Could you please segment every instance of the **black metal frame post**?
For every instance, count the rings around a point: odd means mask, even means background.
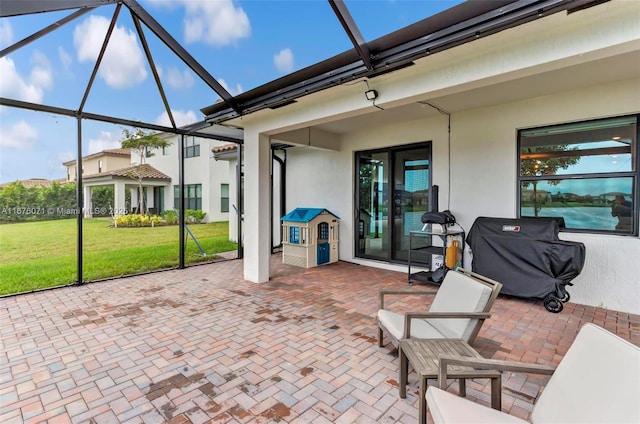
[[[242,236],[243,232],[243,190],[242,151],[243,145],[239,143],[237,146],[237,156],[236,179],[237,215],[237,258],[243,258],[243,240]]]
[[[83,165],[82,160],[82,119],[77,116],[77,149],[76,172],[76,198],[77,220],[77,273],[76,284],[83,284],[83,205],[84,201],[83,196],[83,186],[82,169]]]
[[[185,210],[184,187],[184,134],[182,134],[179,139],[178,145],[179,169],[179,209],[178,213],[179,225],[179,268],[184,270],[185,266]]]

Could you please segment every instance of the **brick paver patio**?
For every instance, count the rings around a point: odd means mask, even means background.
[[[343,263],[305,270],[281,264],[279,255],[272,256],[272,281],[259,285],[242,280],[242,261],[236,260],[0,299],[2,347],[1,356],[0,423],[189,423],[250,423],[267,422],[318,423],[416,423],[418,418],[417,379],[410,373],[407,399],[398,398],[398,359],[391,345],[378,349],[375,339],[378,288],[406,288],[406,274]],[[474,346],[485,357],[558,364],[582,324],[592,321],[640,345],[640,316],[567,303],[562,314],[548,313],[539,301],[500,297]],[[525,418],[547,378],[516,375],[506,379],[503,410]],[[468,396],[488,405],[490,400],[487,381],[468,382]],[[418,310],[417,299],[394,307]]]

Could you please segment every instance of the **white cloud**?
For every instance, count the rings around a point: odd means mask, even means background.
[[[217,81],[233,96],[234,96],[243,92],[243,89],[242,87],[238,82],[235,87],[229,87],[225,80],[221,78],[217,79]]]
[[[186,43],[201,41],[214,46],[219,47],[231,44],[243,38],[251,36],[251,27],[248,17],[242,8],[235,6],[233,0],[182,0],[186,10],[184,21],[185,39]]]
[[[53,85],[53,80],[51,66],[48,59],[43,53],[36,51],[32,57],[32,61],[34,65],[31,71],[30,80],[34,85],[42,87],[46,89],[50,89]]]
[[[112,88],[125,88],[133,86],[145,80],[147,76],[144,56],[137,42],[137,36],[130,30],[121,26],[116,26],[113,31],[99,69],[98,75]],[[91,15],[74,29],[74,45],[77,50],[77,57],[80,62],[95,62],[98,56],[108,29],[110,21],[106,17]]]
[[[21,76],[15,66],[14,61],[7,57],[0,58],[0,74],[2,77],[0,80],[0,96],[35,103],[42,103],[44,93],[44,89],[51,87],[52,83],[51,69],[47,59],[43,54],[36,52],[33,57],[35,64],[30,73],[30,76],[26,79]]]
[[[173,117],[175,121],[177,127],[180,127],[197,122],[200,120],[195,112],[192,111],[172,110]],[[171,123],[168,116],[166,111],[160,115],[156,118],[155,122],[156,124],[171,127]]]
[[[121,143],[119,139],[116,139],[112,133],[108,131],[101,131],[99,139],[90,139],[89,141],[88,154],[92,154],[108,149],[113,149],[121,147]]]
[[[38,136],[37,130],[25,121],[21,120],[9,126],[3,124],[0,128],[0,147],[4,148],[20,150],[31,150],[33,146],[33,142],[37,140]]]
[[[182,73],[177,68],[173,67],[166,72],[166,81],[169,86],[176,89],[193,87],[194,82],[194,77],[190,71],[185,69]]]
[[[60,164],[66,162],[76,159],[76,153],[75,153],[71,151],[64,151],[66,152],[61,152],[56,155],[56,159]]]
[[[3,20],[0,23],[0,48],[4,48],[12,44],[14,40],[12,27],[9,21]]]
[[[293,69],[294,63],[294,58],[293,53],[290,48],[285,48],[278,53],[274,55],[273,60],[276,67],[279,71],[284,72],[289,72]]]
[[[66,72],[71,72],[71,65],[73,61],[72,57],[62,46],[58,46],[58,56],[61,64]]]
[[[70,151],[66,151],[57,154],[54,158],[50,158],[47,162],[48,170],[49,170],[48,174],[52,176],[51,178],[60,178],[65,175],[66,167],[62,164],[71,160],[75,160],[77,155]]]

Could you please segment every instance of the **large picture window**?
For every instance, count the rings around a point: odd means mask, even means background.
[[[229,184],[221,184],[221,212],[229,212]]]
[[[202,184],[188,184],[184,186],[185,210],[202,210]],[[179,210],[179,186],[174,186],[174,207]]]
[[[185,139],[184,146],[184,158],[199,157],[200,155],[200,145],[198,139],[197,141],[194,137],[190,137]]]
[[[638,233],[638,153],[637,149],[638,129],[638,115],[559,125],[541,128],[521,130],[518,135],[519,161],[519,216],[563,217],[567,230],[614,233],[631,235]]]

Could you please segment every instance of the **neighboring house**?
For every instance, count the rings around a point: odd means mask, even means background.
[[[279,250],[282,246],[280,218],[286,214],[286,188],[284,175],[286,174],[286,152],[282,149],[286,146],[272,145],[271,150],[271,177],[269,189],[272,194],[272,199],[269,218],[272,223],[271,228],[271,239],[272,251]],[[238,216],[244,219],[244,202],[238,202],[238,193],[237,180],[243,181],[244,166],[241,167],[241,172],[238,171],[238,145],[230,143],[211,148],[216,161],[228,161],[229,201],[230,206],[229,225],[229,239],[238,243],[238,239],[243,240],[243,236],[239,237]],[[237,206],[241,204],[241,209]]]
[[[237,184],[238,178],[238,145],[230,143],[218,145],[211,148],[212,154],[216,162],[227,162],[228,199],[229,213],[228,217],[229,225],[229,240],[237,243],[239,238],[238,235],[238,216],[242,216],[239,208]]]
[[[142,165],[132,162],[130,149],[110,149],[83,158],[84,216],[89,217],[94,215],[92,200],[92,189],[96,187],[110,186],[114,187],[113,215],[119,215],[138,212],[138,204],[139,178],[141,178],[146,211],[156,214],[162,214],[165,210],[179,209],[178,200],[179,173],[178,168],[178,136],[169,134],[160,135],[170,140],[171,144],[165,148],[154,150]],[[185,136],[184,155],[185,159],[184,180],[185,209],[201,210],[207,213],[203,222],[228,221],[230,208],[229,165],[227,161],[216,161],[211,151],[212,146],[220,146],[226,144],[218,141]],[[68,168],[68,175],[75,180],[76,160],[63,163]]]
[[[90,175],[99,174],[118,169],[129,167],[131,164],[131,153],[130,149],[119,149],[108,149],[86,156],[82,158],[82,175]],[[67,167],[67,181],[75,181],[77,178],[77,162],[76,159],[62,163]]]
[[[514,21],[511,27],[432,53],[417,50],[408,66],[370,78],[331,84],[281,103],[259,109],[237,112],[223,103],[204,108],[208,121],[243,127],[244,247],[244,278],[258,283],[270,279],[269,259],[274,243],[269,234],[276,222],[276,213],[264,213],[278,203],[271,195],[286,195],[286,207],[325,207],[341,217],[339,255],[342,261],[406,271],[409,226],[419,231],[420,220],[415,217],[426,209],[423,193],[418,200],[405,198],[438,184],[440,210],[449,209],[467,231],[478,216],[515,217],[532,214],[520,204],[526,188],[534,181],[547,192],[587,197],[615,191],[629,193],[634,206],[633,229],[620,232],[606,207],[595,207],[585,212],[602,212],[601,217],[575,216],[580,210],[570,206],[552,212],[564,216],[568,227],[560,237],[586,244],[586,264],[571,288],[571,302],[640,314],[640,255],[640,240],[638,236],[639,169],[638,126],[640,104],[640,1],[591,2],[582,8],[545,15],[531,21]],[[521,152],[546,146],[557,147],[539,155],[542,161],[563,155],[579,161],[557,169],[552,185],[545,176],[520,175]],[[295,94],[296,74],[242,94],[244,104],[261,101],[289,89]],[[271,189],[273,144],[287,145],[285,190]],[[490,7],[490,3],[466,2],[456,8],[470,11],[464,18],[474,31],[473,7]],[[384,249],[369,250],[361,238],[374,233],[383,240]],[[393,188],[406,185],[409,180],[417,187],[402,190],[401,202],[395,202]],[[389,36],[389,42],[411,35],[409,26]],[[309,80],[315,65],[300,71],[299,81]],[[465,267],[471,267],[471,251],[465,249]],[[332,68],[317,63],[322,78]],[[506,8],[491,15],[502,17],[512,9]],[[386,36],[376,41],[377,47],[387,42]],[[356,63],[359,54],[349,56]],[[400,203],[399,210],[388,206]],[[370,214],[370,223],[361,218]],[[438,23],[437,15],[429,22]]]
[[[152,213],[161,213],[162,204],[161,199],[166,187],[170,184],[171,178],[148,164],[142,164],[91,175],[83,176],[84,200],[84,217],[89,218],[95,214],[104,215],[106,211],[95,211],[92,202],[92,191],[93,187],[114,186],[114,202],[111,210],[107,212],[113,215],[123,215],[129,213],[138,213],[138,200],[140,181],[145,195],[145,210]],[[128,189],[131,197],[130,203],[126,203],[126,193]]]
[[[227,144],[218,141],[189,136],[184,138],[184,185],[185,209],[199,209],[207,213],[204,222],[229,221],[229,214],[232,209],[230,199],[229,163],[225,161],[217,161],[212,153],[212,148]],[[163,134],[171,143],[167,148],[155,150],[153,156],[146,158],[146,163],[161,171],[170,178],[169,183],[159,188],[154,189],[153,203],[156,210],[160,212],[169,209],[179,209],[178,194],[179,196],[178,142],[180,135]]]

